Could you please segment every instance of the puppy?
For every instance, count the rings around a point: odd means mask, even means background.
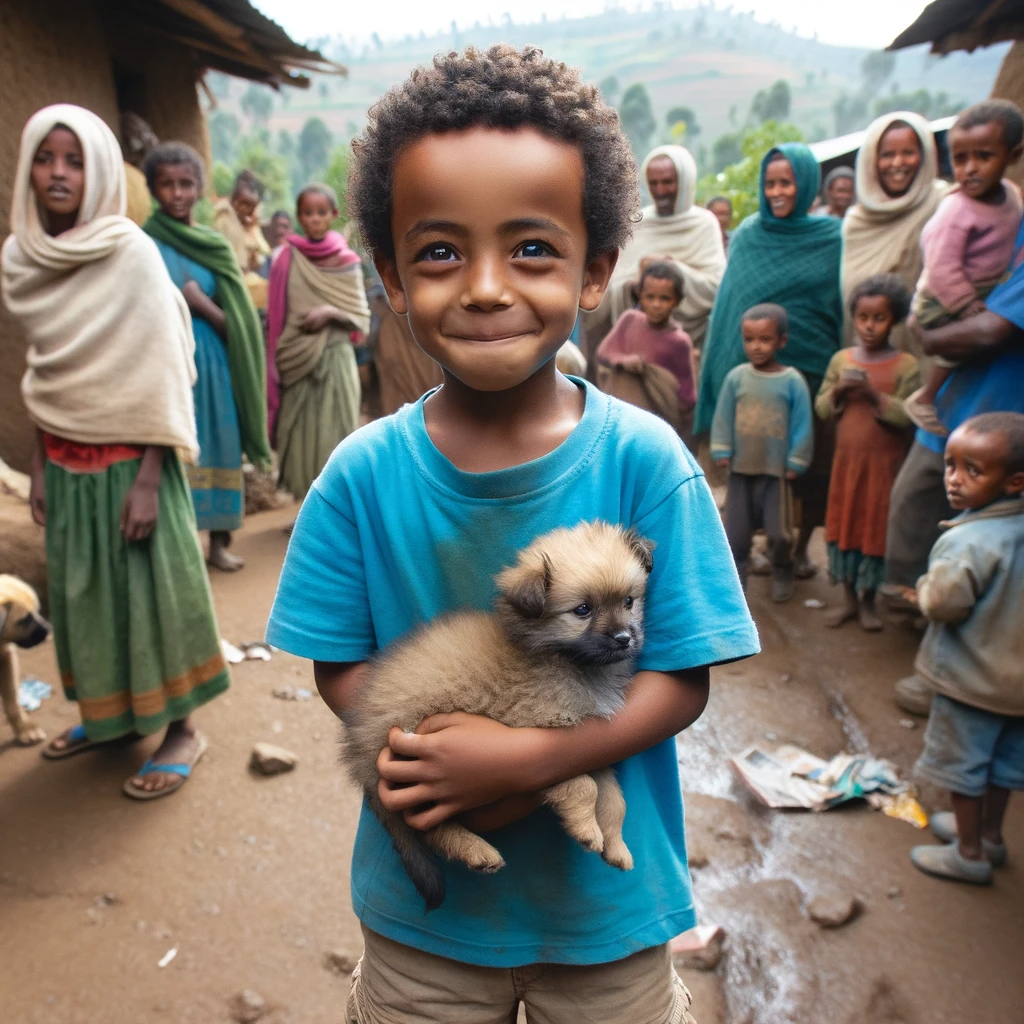
[[[16,647],[30,648],[44,641],[50,633],[50,624],[39,613],[39,602],[36,593],[27,583],[12,575],[0,575],[0,693],[5,713],[19,743],[23,745],[33,745],[45,739],[45,733],[33,724],[18,702],[18,687],[19,675]]]
[[[569,727],[591,716],[610,718],[622,705],[642,641],[645,584],[653,565],[653,544],[629,530],[598,522],[550,532],[521,551],[515,564],[496,576],[498,594],[493,614],[468,610],[445,615],[409,634],[376,656],[345,720],[343,759],[352,780],[363,789],[372,810],[391,835],[405,869],[430,910],[444,902],[444,875],[433,852],[490,874],[505,866],[500,852],[482,838],[451,819],[424,833],[410,828],[401,815],[388,812],[379,801],[376,761],[394,725],[410,732],[429,715],[460,711],[489,717],[512,727]],[[626,803],[611,767],[552,786],[543,795],[571,836],[615,867],[629,871],[634,863],[621,835]]]

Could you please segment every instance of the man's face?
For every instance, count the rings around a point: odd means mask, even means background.
[[[839,217],[843,217],[854,201],[855,197],[854,179],[847,177],[839,177],[830,184],[827,196],[830,210]]]
[[[394,163],[391,226],[396,258],[376,260],[394,312],[406,316],[416,342],[450,374],[474,391],[505,391],[524,383],[553,357],[572,330],[579,309],[597,309],[615,264],[615,252],[588,259],[583,203],[584,169],[579,148],[525,128],[511,131],[475,126],[466,130],[428,134],[403,148]]]
[[[659,156],[650,161],[647,171],[647,185],[655,205],[656,213],[660,216],[671,216],[675,211],[678,194],[678,175],[674,164],[668,156]]]

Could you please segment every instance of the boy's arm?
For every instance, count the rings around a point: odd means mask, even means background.
[[[387,809],[404,814],[410,826],[426,830],[455,815],[492,804],[507,797],[534,794],[554,784],[600,768],[642,752],[685,729],[701,715],[709,695],[709,670],[706,666],[672,673],[641,671],[634,678],[624,707],[611,719],[591,718],[572,728],[546,729],[541,728],[513,729],[486,718],[463,714],[434,716],[424,721],[414,735],[394,728],[377,764],[383,781],[378,792]],[[519,801],[520,817],[535,808],[536,801]],[[490,828],[514,820],[506,813],[490,822]]]
[[[922,613],[929,621],[954,625],[963,622],[970,616],[978,599],[988,586],[996,566],[996,560],[986,559],[984,563],[975,565],[961,558],[935,560],[929,567],[929,571],[917,581],[918,602]]]
[[[941,304],[948,313],[955,314],[968,306],[977,296],[977,290],[964,271],[964,266],[970,230],[969,209],[956,201],[955,197],[949,197],[952,201],[938,211],[933,219],[924,248],[924,259],[926,271],[927,289]]]
[[[813,455],[813,435],[811,405],[809,391],[802,377],[792,379],[792,392],[789,447],[787,452],[786,465],[788,473],[802,475],[810,465]]]
[[[710,438],[710,454],[713,461],[731,460],[734,448],[734,431],[736,404],[736,398],[734,378],[727,376],[720,391],[712,422]]]

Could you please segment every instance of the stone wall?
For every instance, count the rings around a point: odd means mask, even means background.
[[[161,139],[180,139],[194,146],[209,159],[208,140],[196,89],[197,69],[190,53],[176,44],[141,31],[137,27],[103,22],[102,5],[95,0],[0,0],[0,241],[5,238],[21,131],[26,121],[37,109],[56,102],[71,102],[90,108],[118,132],[119,105],[145,116]],[[24,370],[24,338],[0,305],[0,457],[18,469],[27,470],[32,446],[32,430],[20,398],[20,380]]]

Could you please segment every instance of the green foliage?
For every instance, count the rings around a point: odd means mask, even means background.
[[[767,89],[759,90],[756,94],[750,108],[752,116],[762,124],[772,121],[783,121],[789,117],[791,106],[791,90],[787,81],[779,79]]]
[[[298,156],[305,182],[312,181],[323,173],[331,157],[332,135],[325,122],[320,117],[312,117],[307,120],[300,131],[298,141]]]
[[[332,151],[329,165],[323,176],[323,182],[332,187],[338,196],[339,204],[339,216],[332,225],[333,229],[340,231],[344,228],[349,218],[347,207],[347,192],[350,152],[348,145],[338,145]]]
[[[291,207],[293,193],[286,159],[270,150],[269,133],[264,131],[243,138],[240,143],[237,159],[234,166],[235,173],[243,169],[250,169],[265,186],[264,205],[270,207]]]
[[[911,92],[901,93],[897,89],[876,101],[873,113],[876,117],[896,110],[908,110],[919,114],[928,119],[935,119],[959,113],[966,105],[962,100],[952,98],[944,91],[939,91],[934,94],[923,88]]]
[[[650,148],[652,136],[657,126],[650,97],[646,87],[641,83],[634,83],[626,89],[619,110],[623,128],[637,157],[642,158]]]
[[[214,193],[217,197],[224,197],[229,196],[232,190],[236,173],[232,168],[222,161],[217,161],[213,168],[211,182]]]
[[[691,139],[700,134],[701,130],[695,111],[690,106],[680,105],[670,109],[666,116],[666,122],[672,135],[680,138],[684,136]]]
[[[266,124],[273,109],[273,94],[269,88],[251,83],[242,98],[240,105],[242,110],[250,119],[253,126],[262,126]]]
[[[233,159],[240,131],[239,119],[234,115],[221,110],[215,110],[208,120],[208,127],[210,138],[212,155],[215,161],[230,163]]]
[[[722,171],[727,167],[740,161],[743,157],[742,148],[742,133],[734,133],[721,136],[714,142],[712,152],[712,166],[715,173]]]
[[[803,141],[803,136],[799,128],[790,123],[770,121],[756,127],[745,130],[739,138],[740,159],[718,173],[714,173],[701,179],[698,184],[697,196],[700,203],[704,203],[717,194],[727,196],[733,204],[735,224],[759,209],[760,163],[766,152],[782,142]]]

